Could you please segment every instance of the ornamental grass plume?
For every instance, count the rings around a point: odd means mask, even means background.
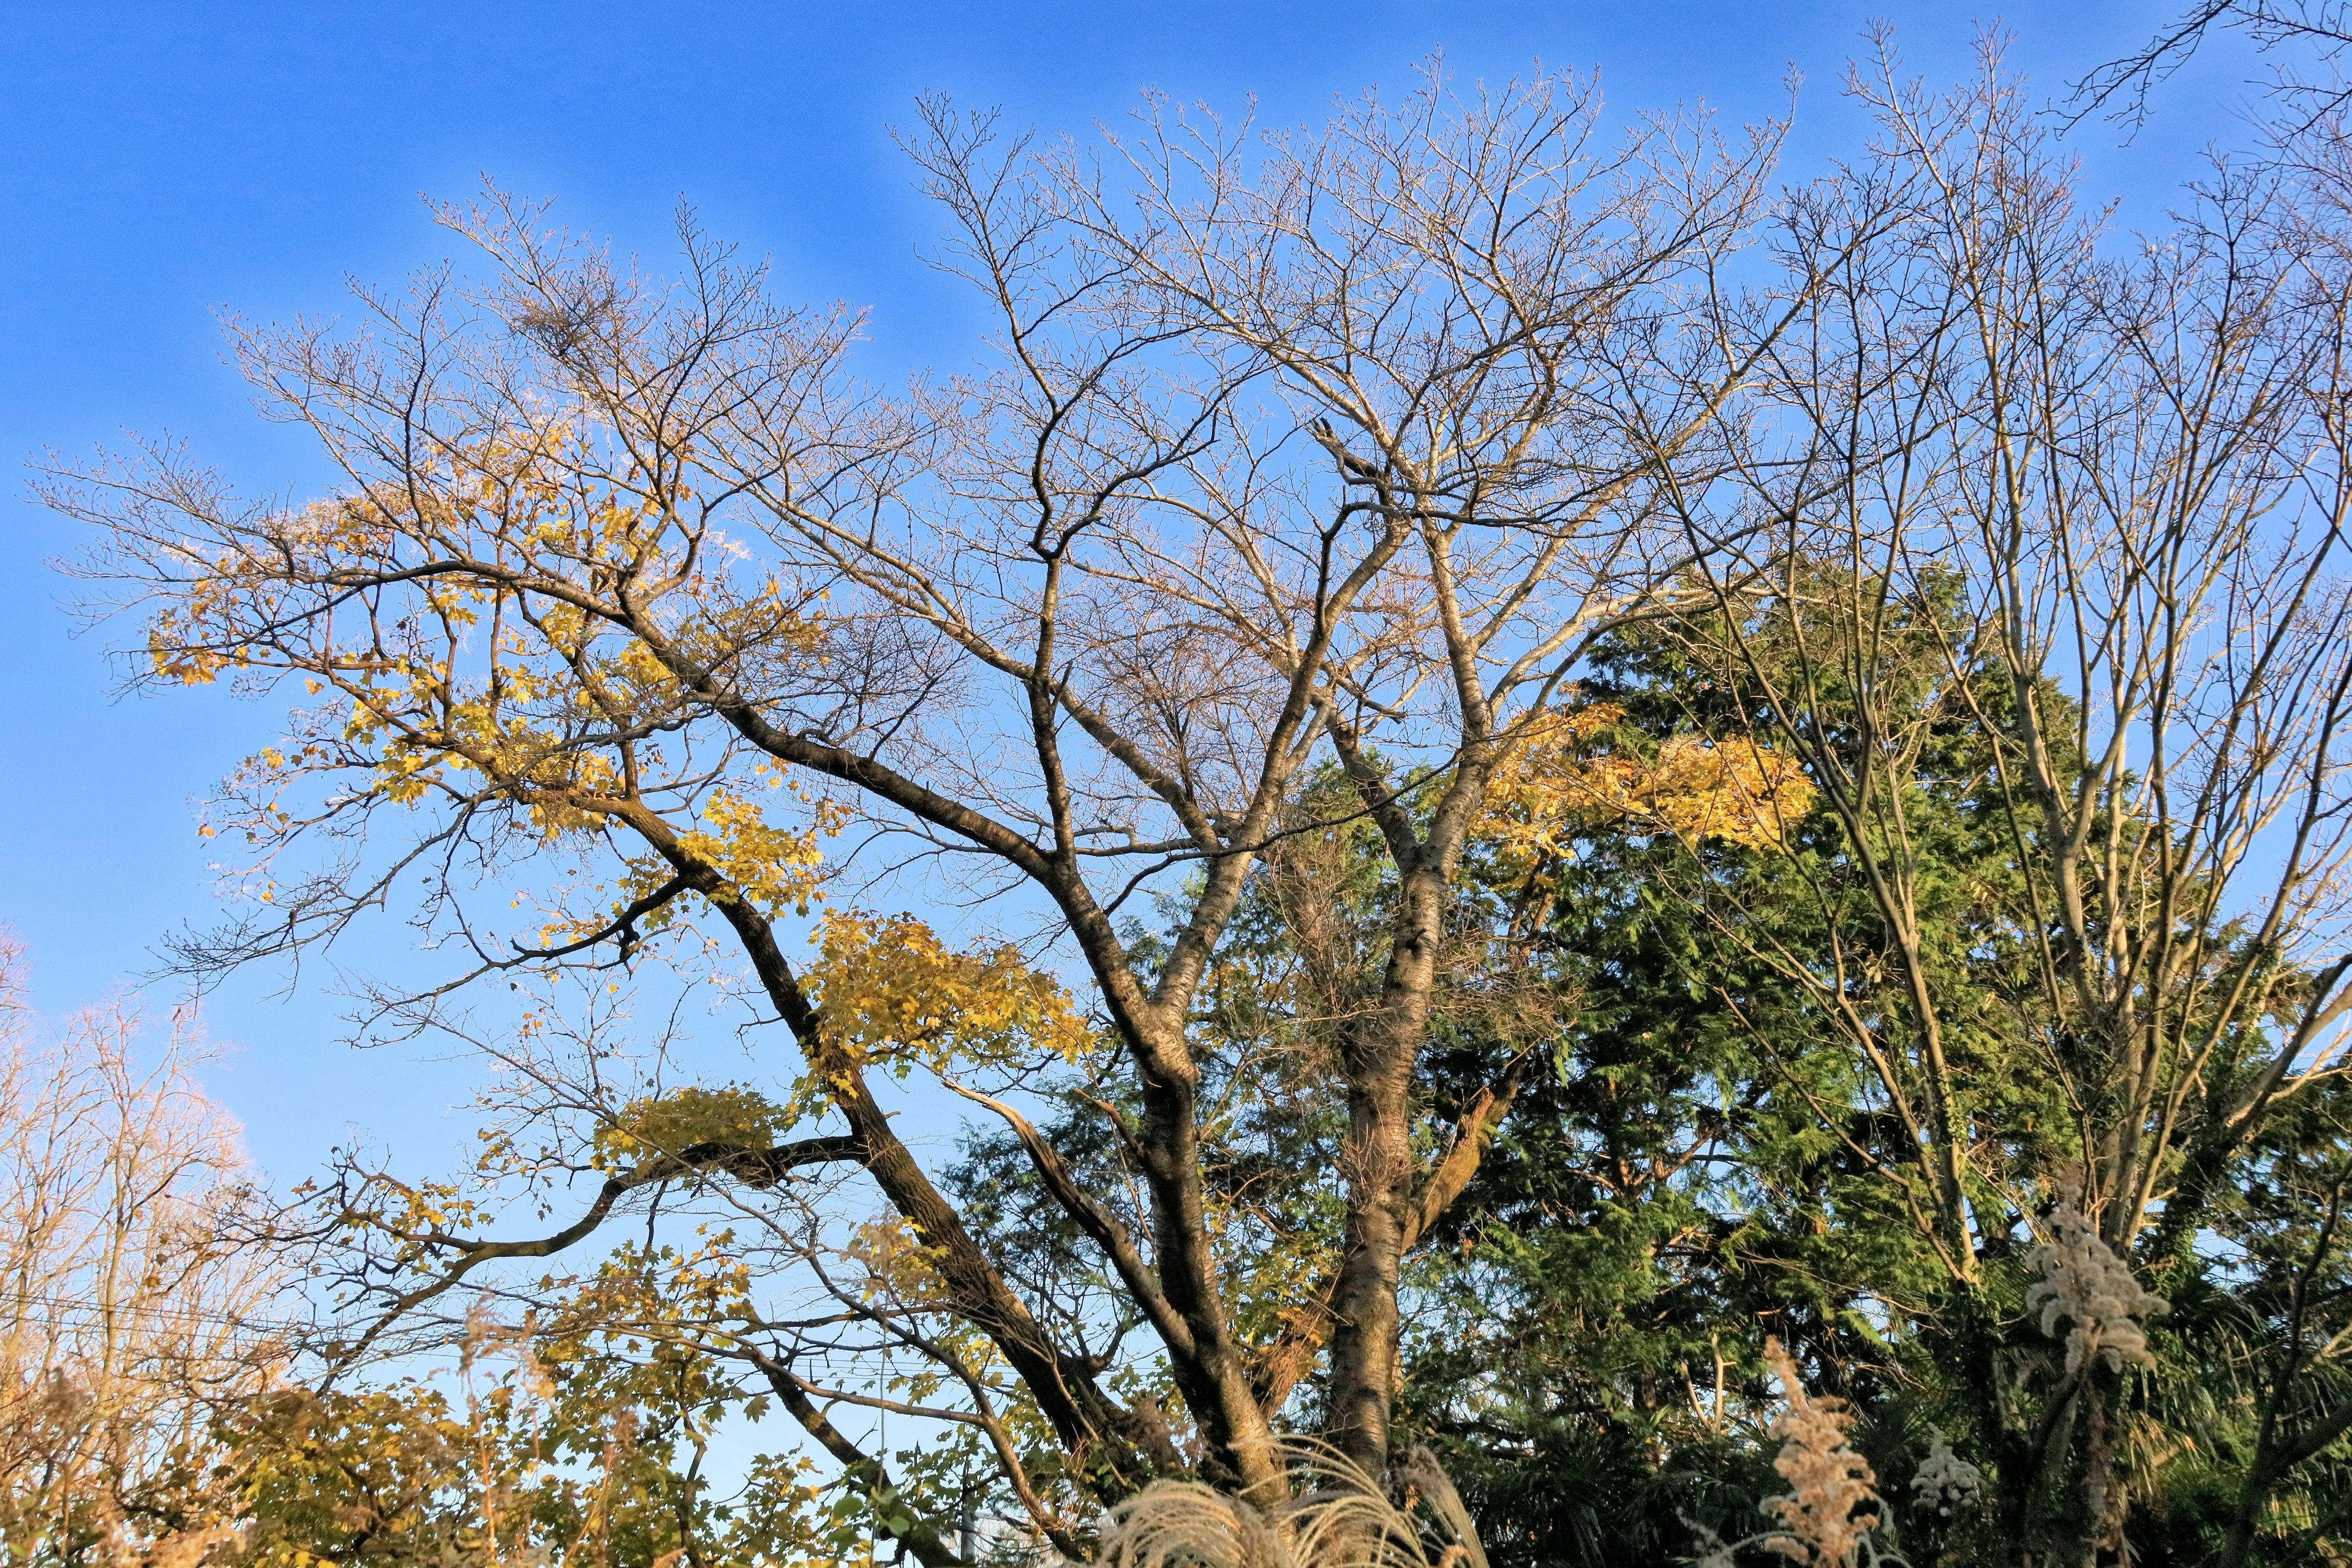
[[[2112,1371],[2154,1364],[2141,1320],[2168,1312],[2169,1301],[2141,1288],[2126,1263],[2113,1252],[2072,1199],[2061,1202],[2052,1217],[2052,1239],[2034,1248],[2029,1259],[2042,1278],[2026,1293],[2027,1310],[2039,1312],[2042,1333],[2055,1338],[2061,1319],[2073,1324],[2066,1335],[2066,1373],[2071,1378],[2094,1356],[2105,1360]]]
[[[1914,1507],[1948,1519],[1974,1500],[1981,1488],[1982,1475],[1979,1468],[1953,1452],[1940,1430],[1931,1428],[1931,1447],[1911,1481]]]
[[[1875,1511],[1855,1511],[1876,1505],[1875,1476],[1869,1463],[1848,1445],[1847,1431],[1853,1418],[1843,1399],[1809,1396],[1794,1364],[1776,1337],[1766,1340],[1766,1361],[1783,1386],[1787,1406],[1770,1429],[1782,1442],[1774,1468],[1795,1488],[1791,1493],[1766,1500],[1762,1508],[1781,1528],[1755,1543],[1801,1563],[1843,1568],[1853,1563],[1880,1518]]]
[[[1106,1568],[1487,1568],[1486,1559],[1466,1509],[1433,1456],[1415,1448],[1398,1470],[1406,1493],[1402,1504],[1392,1500],[1363,1469],[1325,1445],[1298,1441],[1288,1445],[1296,1473],[1311,1489],[1268,1510],[1197,1482],[1159,1481],[1112,1510],[1106,1519],[1097,1560]]]

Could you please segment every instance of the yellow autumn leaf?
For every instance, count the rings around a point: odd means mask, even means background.
[[[646,1154],[674,1154],[698,1145],[714,1144],[748,1152],[772,1149],[787,1114],[758,1090],[733,1085],[712,1089],[688,1085],[662,1095],[637,1099],[621,1109],[613,1124],[597,1130],[594,1140],[600,1167]]]
[[[869,1302],[879,1297],[902,1304],[916,1305],[947,1300],[948,1292],[938,1273],[937,1263],[943,1250],[925,1244],[905,1219],[887,1214],[859,1225],[842,1252],[864,1268],[866,1277],[860,1294]]]
[[[700,804],[700,827],[679,837],[679,847],[719,871],[731,885],[732,892],[771,916],[790,909],[803,915],[819,896],[817,873],[822,858],[818,839],[837,835],[846,814],[837,803],[822,799],[815,804],[815,823],[803,830],[775,826],[767,822],[761,805],[727,789],[715,790]]]
[[[854,1062],[882,1061],[902,1077],[915,1064],[946,1074],[961,1062],[1009,1062],[1046,1051],[1074,1062],[1087,1047],[1092,1035],[1060,983],[1032,967],[1010,942],[960,952],[948,948],[926,923],[908,914],[883,917],[862,911],[826,911],[818,933],[819,956],[807,983],[829,1043],[846,1052]]]
[[[1775,847],[1810,806],[1813,792],[1796,760],[1747,738],[1716,741],[1690,734],[1672,735],[1649,760],[1611,749],[1601,737],[1624,717],[1614,704],[1597,703],[1544,717],[1523,735],[1494,775],[1476,832],[1503,859],[1529,872],[1567,853],[1568,840],[1581,829],[1610,826],[1690,839],[1712,838],[1756,849]]]

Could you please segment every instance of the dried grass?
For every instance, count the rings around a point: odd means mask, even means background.
[[[1374,1479],[1328,1445],[1296,1439],[1285,1445],[1294,1475],[1307,1489],[1269,1511],[1197,1482],[1159,1481],[1111,1510],[1105,1523],[1097,1562],[1108,1568],[1486,1568],[1486,1559],[1467,1510],[1443,1469],[1427,1451],[1416,1448],[1398,1469],[1403,1500],[1393,1500]]]

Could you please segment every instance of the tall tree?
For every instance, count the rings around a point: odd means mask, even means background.
[[[1799,333],[1773,325],[1759,441],[1733,483],[1679,498],[1694,539],[1728,542],[1736,521],[1766,511],[1779,526],[1705,558],[1722,595],[1715,640],[1692,646],[1737,710],[1801,758],[1837,836],[1837,855],[1811,874],[1824,942],[1792,945],[1739,914],[1741,889],[1721,884],[1721,933],[1808,994],[1872,1088],[1873,1129],[1847,1142],[1901,1198],[1948,1283],[1937,1326],[1974,1400],[2015,1551],[2084,1551],[2116,1539],[2131,1484],[2119,1429],[2160,1300],[2135,1273],[2185,1279],[2224,1181],[2283,1100],[2326,1081],[2345,1010],[2346,720],[2352,717],[2352,606],[2340,578],[2352,482],[2342,409],[2351,275],[2333,221],[2287,185],[2224,170],[2181,226],[2117,259],[1989,51],[1979,85],[1939,98],[1904,83],[1889,60],[1859,84],[1882,118],[1871,183],[1912,189],[1897,226],[1834,189],[1790,206],[1785,241],[1797,270],[1827,274]],[[2011,1331],[2018,1294],[2066,1353],[2021,1380],[2032,1339]],[[2019,1091],[2025,1066],[2058,1100]]]
[[[165,1542],[190,1563],[230,1535],[236,1500],[213,1472],[220,1455],[215,1418],[270,1384],[290,1361],[280,1272],[266,1254],[233,1245],[250,1193],[236,1126],[194,1079],[206,1055],[190,1016],[177,1017],[163,1047],[140,1049],[138,1019],[123,1008],[93,1008],[53,1030],[40,1028],[24,1003],[24,950],[0,937],[0,1551],[17,1563],[136,1562]]]
[[[1459,1121],[1433,1129],[1417,1092],[1464,847],[1498,766],[1538,731],[1592,635],[1689,585],[1685,543],[1661,500],[1727,452],[1722,416],[1762,351],[1694,327],[1689,303],[1748,237],[1778,137],[1661,118],[1604,145],[1591,83],[1545,77],[1461,98],[1434,72],[1402,100],[1363,99],[1320,129],[1266,133],[1157,101],[1097,152],[1031,145],[931,103],[910,149],[951,223],[940,264],[972,281],[997,321],[989,358],[973,374],[892,396],[850,380],[853,316],[772,306],[761,278],[685,224],[682,279],[656,284],[504,197],[439,213],[489,264],[470,291],[436,272],[407,300],[362,293],[371,331],[236,329],[240,363],[277,412],[314,432],[342,482],[307,504],[247,503],[171,449],[53,478],[52,501],[104,531],[91,569],[144,616],[143,685],[219,679],[317,698],[236,780],[214,827],[245,844],[258,919],[188,953],[201,969],[313,947],[388,905],[474,962],[427,994],[378,997],[377,1022],[458,1028],[467,984],[736,951],[758,1012],[789,1030],[806,1069],[796,1087],[613,1090],[587,1028],[575,1056],[514,1047],[529,1089],[491,1163],[521,1185],[585,1176],[593,1199],[558,1231],[516,1236],[456,1189],[349,1170],[331,1217],[383,1248],[356,1281],[393,1312],[421,1310],[496,1260],[555,1256],[684,1191],[736,1214],[756,1240],[709,1242],[702,1308],[681,1313],[666,1288],[630,1298],[646,1323],[749,1366],[871,1493],[889,1490],[881,1460],[824,1415],[828,1399],[908,1406],[886,1389],[815,1376],[846,1316],[956,1394],[927,1408],[982,1433],[1042,1531],[1066,1528],[1027,1472],[1055,1465],[1106,1497],[1185,1466],[1263,1501],[1286,1491],[1276,1422],[1301,1353],[1328,1357],[1322,1427],[1375,1474],[1388,1459],[1402,1262],[1468,1179],[1517,1081],[1504,1060]],[[1391,874],[1373,993],[1344,1020],[1328,1068],[1339,1103],[1339,1246],[1307,1310],[1243,1331],[1202,1152],[1212,1105],[1189,1026],[1255,867],[1300,823],[1301,781],[1325,758],[1346,785],[1328,809],[1370,823]],[[893,1125],[875,1078],[914,1073],[998,1115],[1117,1291],[1112,1313],[1054,1313],[1025,1294]],[[936,859],[939,892],[1045,910],[1091,1019],[1010,947],[950,945],[920,921],[830,912],[806,972],[786,960],[827,832],[845,828]],[[1017,1101],[1063,1082],[1087,1093],[1125,1181],[1093,1187]],[[806,1173],[862,1171],[891,1219],[843,1243]],[[1118,1396],[1107,1381],[1138,1327],[1157,1338],[1171,1403]],[[1120,912],[1151,888],[1179,901],[1173,937],[1139,954]],[[789,1276],[840,1315],[797,1318],[760,1300]],[[896,1531],[927,1563],[955,1555],[928,1525]],[[811,803],[796,822],[768,818],[779,781]]]
[[[209,827],[244,844],[251,919],[185,950],[199,971],[319,947],[379,909],[404,911],[459,971],[420,994],[371,993],[367,1028],[455,1032],[501,1065],[477,1171],[423,1182],[352,1155],[318,1200],[359,1314],[345,1358],[474,1321],[457,1303],[504,1296],[558,1341],[690,1369],[709,1409],[763,1390],[835,1460],[877,1530],[929,1564],[969,1558],[985,1534],[946,1506],[980,1484],[1029,1539],[1074,1551],[1095,1506],[1179,1472],[1270,1506],[1292,1485],[1283,1437],[1304,1426],[1377,1478],[1412,1425],[1444,1433],[1509,1380],[1406,1332],[1506,1299],[1531,1346],[1507,1394],[1615,1443],[1612,1475],[1650,1471],[1675,1396],[1719,1474],[1757,1458],[1730,1428],[1769,1400],[1752,1320],[1780,1330],[1789,1419],[1849,1481],[1848,1415],[1936,1417],[1990,1479],[1982,1552],[2112,1553],[2175,1428],[2242,1446],[2221,1534],[2242,1555],[2352,1426],[2323,1353],[2335,1260],[2332,1033],[2341,1021],[2352,604],[2343,590],[2345,242],[2326,204],[2225,169],[2182,226],[2119,260],[2000,72],[1933,99],[1883,58],[1855,81],[1879,128],[1867,154],[1816,184],[1768,193],[1775,128],[1727,143],[1701,122],[1651,121],[1606,150],[1587,86],[1549,78],[1460,98],[1442,80],[1276,135],[1154,102],[1101,148],[1035,147],[932,103],[909,147],[950,224],[940,265],[976,285],[996,332],[975,373],[891,395],[850,379],[854,317],[789,310],[688,222],[683,279],[657,283],[501,197],[441,213],[488,267],[364,301],[373,332],[237,329],[241,363],[279,413],[316,432],[342,480],[306,504],[247,503],[174,449],[51,475],[54,503],[102,531],[89,567],[143,623],[136,680],[307,691],[289,738],[255,753]],[[797,1061],[755,1083],[719,1082],[626,1009],[712,970]],[[2220,1341],[2219,1286],[2241,1287],[2230,1363],[2254,1415],[2196,1424],[2164,1371]],[[881,890],[980,911],[975,936],[855,906]],[[996,1129],[943,1164],[905,1130],[946,1108]],[[931,1440],[887,1452],[889,1417]]]

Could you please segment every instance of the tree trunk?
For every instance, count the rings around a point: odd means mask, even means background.
[[[1402,1253],[1412,1226],[1413,1172],[1411,1089],[1415,1064],[1426,1030],[1443,919],[1444,878],[1425,858],[1402,868],[1400,900],[1378,1008],[1342,1045],[1350,1125],[1342,1157],[1349,1194],[1342,1262],[1335,1297],[1328,1431],[1341,1451],[1376,1478],[1385,1473],[1391,1409],[1399,1384],[1401,1322],[1398,1287]]]

